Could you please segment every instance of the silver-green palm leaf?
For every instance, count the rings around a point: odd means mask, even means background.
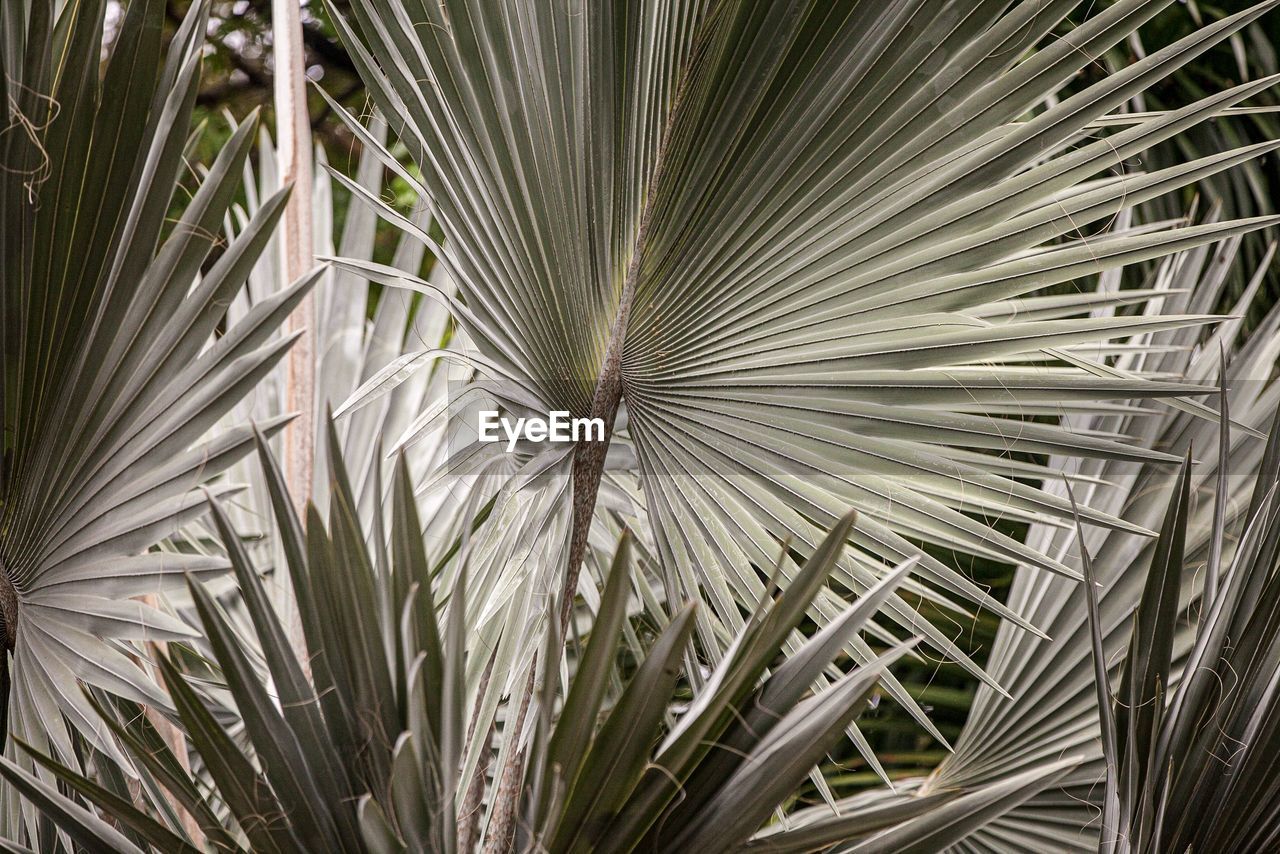
[[[1014,696],[1010,699],[980,688],[956,749],[926,784],[926,791],[975,785],[1034,768],[1064,753],[1082,754],[1087,760],[1063,781],[1067,790],[1036,799],[975,835],[967,850],[987,850],[992,844],[1018,850],[1094,848],[1105,777],[1086,600],[1076,584],[1020,567],[1010,592],[1010,605],[1048,632],[1053,640],[1032,637],[1003,625],[990,655],[989,670]],[[1219,425],[1185,412],[1123,412],[1072,417],[1070,424],[1082,431],[1124,431],[1138,436],[1144,446],[1195,454],[1189,480],[1193,500],[1185,526],[1186,560],[1173,644],[1175,684],[1192,645],[1207,577],[1222,584],[1244,521],[1262,504],[1265,489],[1255,491],[1268,444],[1257,437],[1273,427],[1280,392],[1273,372],[1280,349],[1280,312],[1273,309],[1247,337],[1241,323],[1257,295],[1275,248],[1274,242],[1232,310],[1234,318],[1206,337],[1188,329],[1144,341],[1153,351],[1124,356],[1116,365],[1123,370],[1145,368],[1199,382],[1225,382],[1232,429],[1224,434]],[[1118,662],[1131,637],[1133,614],[1143,594],[1144,571],[1158,551],[1154,540],[1113,532],[1035,526],[1028,533],[1028,542],[1077,566],[1082,547],[1090,553],[1099,588],[1102,648],[1108,662]],[[1056,456],[1048,464],[1076,477],[1075,496],[1150,528],[1160,527],[1177,472],[1164,466],[1105,460],[1073,461]],[[1192,309],[1219,301],[1239,244],[1230,239],[1220,246],[1197,249],[1166,260],[1156,271],[1154,284],[1176,304]],[[1062,479],[1045,487],[1067,495]]]
[[[1188,387],[1108,371],[1089,354],[1101,343],[1202,321],[1199,316],[1082,316],[1090,299],[1063,299],[1050,311],[1024,313],[1032,291],[1272,223],[1269,219],[1080,236],[1080,228],[1272,147],[1227,152],[1153,174],[1125,174],[1125,159],[1247,98],[1270,81],[1239,87],[1089,142],[1095,123],[1159,78],[1255,18],[1271,3],[1214,24],[1066,98],[1053,97],[1096,53],[1124,38],[1165,4],[1128,0],[1091,15],[1063,37],[1048,38],[1077,3],[670,2],[521,5],[355,1],[352,22],[338,25],[380,108],[422,172],[412,175],[383,150],[386,164],[419,189],[447,236],[441,247],[368,192],[365,200],[430,244],[458,284],[456,314],[489,378],[515,386],[509,409],[593,411],[607,379],[610,342],[618,346],[622,409],[605,481],[636,474],[670,600],[696,594],[711,603],[698,622],[704,642],[720,647],[762,584],[750,565],[768,564],[769,544],[789,536],[802,553],[850,505],[864,522],[835,579],[856,592],[924,542],[1070,574],[1060,561],[994,532],[971,513],[1039,521],[1070,517],[1065,499],[1011,479],[1038,471],[1002,461],[992,452],[1027,451],[1134,460],[1164,459],[1159,453],[1019,417],[1090,408],[1107,399],[1185,394]],[[921,574],[946,595],[984,602],[981,590],[927,556]],[[546,486],[562,495],[537,517],[552,546],[566,539],[568,486]],[[959,653],[894,598],[885,611],[952,655]],[[340,264],[384,282],[434,292],[425,283],[355,260]],[[542,485],[548,472],[567,478],[571,461],[548,452],[531,457]],[[1114,517],[1085,509],[1088,522],[1124,528]],[[470,459],[503,456],[493,445],[469,448]]]
[[[231,243],[218,237],[257,123],[249,122],[229,142],[171,222],[170,204],[187,173],[184,157],[206,21],[205,5],[196,4],[163,53],[164,2],[133,0],[124,12],[109,61],[99,75],[105,0],[66,3],[34,2],[25,17],[10,3],[0,19],[8,128],[0,139],[5,168],[0,170],[3,348],[4,465],[0,477],[0,546],[7,645],[13,656],[5,729],[71,763],[78,760],[73,734],[111,756],[115,744],[84,697],[82,682],[161,710],[170,707],[133,642],[182,638],[196,634],[185,622],[138,599],[185,587],[185,576],[226,571],[225,559],[151,548],[207,508],[200,489],[253,445],[248,424],[205,435],[282,355],[290,343],[271,334],[311,284],[310,276],[270,298],[212,340],[227,306],[265,246],[288,193],[274,195]],[[259,426],[277,431],[285,419],[277,418]]]

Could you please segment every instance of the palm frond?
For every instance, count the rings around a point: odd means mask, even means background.
[[[973,837],[975,849],[998,842],[1021,850],[1052,845],[1070,849],[1091,847],[1104,794],[1105,769],[1091,651],[1093,641],[1086,598],[1072,585],[1020,567],[1010,593],[1010,605],[1048,631],[1050,641],[1002,626],[991,654],[989,669],[1015,696],[1011,699],[980,689],[954,755],[947,759],[924,788],[973,785],[1031,768],[1064,752],[1081,753],[1088,760],[1064,780],[1070,795],[1033,801]],[[1253,437],[1271,428],[1280,394],[1272,373],[1280,346],[1280,314],[1273,309],[1250,337],[1242,336],[1241,323],[1264,278],[1265,263],[1231,313],[1236,318],[1203,339],[1191,331],[1155,336],[1147,343],[1165,345],[1164,351],[1125,356],[1116,364],[1127,371],[1144,361],[1150,369],[1198,382],[1214,381],[1222,370],[1230,431],[1187,412],[1074,416],[1067,422],[1080,430],[1134,431],[1143,445],[1196,456],[1189,477],[1191,504],[1182,523],[1186,538],[1172,650],[1174,665],[1165,690],[1172,690],[1195,642],[1195,613],[1205,613],[1204,595],[1223,583],[1241,526],[1256,514],[1270,487],[1257,479],[1269,445]],[[1067,561],[1087,551],[1097,580],[1101,653],[1109,667],[1122,657],[1143,592],[1143,570],[1159,557],[1159,542],[1114,533],[1033,526],[1027,541]],[[1121,461],[1081,463],[1058,457],[1047,463],[1072,478],[1074,494],[1144,527],[1160,528],[1174,476],[1161,467]],[[1238,243],[1231,240],[1213,249],[1194,250],[1161,264],[1157,279],[1178,306],[1204,305],[1220,299]],[[1061,479],[1045,486],[1068,494]]]
[[[438,615],[404,457],[396,466],[388,547],[374,539],[370,556],[355,524],[347,476],[332,435],[329,464],[337,483],[328,526],[311,510],[305,540],[263,436],[258,446],[281,522],[312,658],[309,676],[228,518],[216,500],[212,509],[270,675],[270,686],[262,684],[224,610],[199,581],[191,581],[196,608],[245,728],[246,745],[232,738],[170,658],[159,659],[181,723],[228,815],[223,821],[213,800],[157,749],[137,706],[126,699],[93,703],[149,778],[199,819],[200,840],[172,816],[151,814],[53,759],[34,754],[75,796],[57,790],[10,761],[0,762],[0,772],[69,836],[88,848],[130,852],[199,850],[205,839],[245,851],[471,851],[458,841],[473,818],[459,810],[463,786],[465,607],[461,588]],[[955,799],[950,795],[920,799],[909,808],[873,809],[810,828],[800,837],[784,831],[747,843],[842,733],[888,666],[912,645],[903,643],[866,666],[855,666],[822,691],[811,687],[913,567],[900,566],[773,672],[765,675],[839,556],[853,520],[850,515],[825,539],[786,591],[761,603],[699,692],[686,704],[680,662],[692,637],[694,605],[687,607],[658,635],[627,679],[621,679],[619,652],[632,591],[628,537],[618,546],[594,626],[559,709],[553,703],[562,646],[555,621],[548,622],[542,696],[552,712],[529,745],[528,777],[516,781],[524,813],[516,846],[554,851],[700,850],[809,850],[817,839],[857,840],[867,851],[934,842],[995,816],[1051,781],[1071,764]],[[492,813],[477,824],[482,840],[503,847],[503,826]],[[100,809],[125,828],[127,836],[97,814]],[[501,801],[499,780],[488,808]]]
[[[138,658],[134,641],[184,639],[196,633],[189,625],[134,598],[184,587],[184,576],[226,571],[222,558],[150,549],[206,509],[205,495],[198,490],[252,448],[253,432],[246,424],[205,435],[278,360],[291,341],[272,337],[276,327],[314,281],[311,275],[261,302],[212,341],[229,301],[265,249],[288,191],[269,197],[233,242],[217,237],[251,144],[257,121],[244,123],[171,222],[170,205],[186,178],[183,158],[206,19],[205,4],[195,3],[165,55],[162,51],[163,2],[136,0],[128,5],[102,78],[98,74],[105,4],[90,0],[68,4],[32,3],[29,17],[0,15],[8,129],[3,136],[1,256],[5,265],[2,303],[4,462],[0,478],[0,568],[7,655],[13,655],[4,731],[66,763],[78,763],[75,737],[111,758],[120,753],[79,687],[84,682],[162,711],[171,705]],[[227,496],[236,486],[220,479],[210,489]],[[287,418],[277,416],[260,426],[276,432]]]
[[[991,529],[989,517],[1068,527],[1073,513],[1064,495],[1025,484],[1002,457],[1043,451],[1086,460],[1177,461],[1120,433],[1092,436],[1054,422],[1029,424],[1027,414],[1104,411],[1117,400],[1156,398],[1208,418],[1213,412],[1191,399],[1212,389],[1139,370],[1119,374],[1094,354],[1156,332],[1203,325],[1209,312],[1090,314],[1095,296],[1065,297],[1048,312],[1021,313],[1034,292],[1271,226],[1272,218],[1108,229],[1122,211],[1272,149],[1270,144],[1224,152],[1146,174],[1128,174],[1126,160],[1257,95],[1272,79],[1232,87],[1093,139],[1098,120],[1275,5],[1267,2],[1208,26],[1076,92],[1067,87],[1080,69],[1155,15],[1161,2],[1120,1],[1050,39],[1077,3],[829,3],[706,2],[587,3],[486,13],[477,3],[356,2],[334,21],[382,113],[420,171],[410,171],[335,102],[354,133],[428,204],[446,239],[439,243],[372,192],[352,188],[374,211],[429,247],[458,287],[454,300],[426,281],[358,259],[334,261],[340,269],[447,302],[478,366],[477,379],[423,419],[467,426],[443,473],[507,479],[471,568],[475,639],[491,649],[512,631],[530,651],[540,617],[527,606],[529,591],[577,589],[579,563],[624,519],[661,566],[654,603],[702,600],[695,627],[703,647],[722,655],[761,593],[775,543],[786,539],[803,558],[850,506],[862,521],[811,615],[824,625],[844,609],[840,592],[865,593],[891,566],[914,556],[921,569],[905,589],[953,613],[973,602],[1029,629],[1027,621],[921,547],[933,546],[1079,578],[1060,558]],[[476,441],[472,394],[519,416],[562,410],[606,422],[610,443],[505,449]],[[908,631],[998,690],[998,682],[896,595],[876,620],[881,632]],[[1102,529],[1141,529],[1085,502],[1080,514]],[[889,689],[936,735],[919,706],[890,678]],[[532,652],[499,683],[517,693]],[[788,554],[780,583],[799,571]]]

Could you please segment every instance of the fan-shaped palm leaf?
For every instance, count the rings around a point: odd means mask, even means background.
[[[782,538],[802,557],[850,505],[863,520],[831,579],[854,594],[868,589],[894,562],[918,556],[921,579],[911,589],[950,608],[968,599],[1022,622],[961,575],[920,550],[922,542],[1077,577],[1059,558],[997,533],[975,515],[1069,525],[1067,498],[1014,479],[1046,471],[1003,463],[997,453],[1024,452],[1143,462],[1175,457],[1025,417],[1104,407],[1106,400],[1186,395],[1206,389],[1113,370],[1091,354],[1099,344],[1203,322],[1203,315],[1088,315],[1092,294],[1047,305],[1024,301],[1031,292],[1271,224],[1271,219],[1082,234],[1080,228],[1274,147],[1226,152],[1148,174],[1124,174],[1124,160],[1252,96],[1271,80],[1236,87],[1090,141],[1093,122],[1274,5],[1269,2],[1211,25],[1063,99],[1056,96],[1084,64],[1147,21],[1164,3],[1122,0],[1049,39],[1078,3],[668,1],[497,6],[464,0],[426,4],[356,0],[338,27],[389,126],[422,172],[411,173],[335,103],[356,134],[425,199],[447,238],[442,246],[367,190],[364,201],[430,247],[458,285],[452,309],[484,378],[451,399],[488,393],[517,416],[561,410],[606,421],[610,440],[576,447],[463,444],[450,471],[511,477],[494,507],[498,524],[473,558],[476,640],[495,646],[503,629],[530,632],[537,614],[519,603],[545,590],[574,589],[590,542],[608,543],[609,513],[632,517],[660,562],[666,601],[702,598],[696,629],[708,651],[723,650],[764,588],[759,569]],[[894,595],[882,613],[987,679],[945,636]],[[344,270],[443,299],[432,284],[356,259],[336,262]],[[814,600],[814,617],[826,623],[843,609],[831,589]],[[1085,505],[1087,522],[1116,530],[1134,526]],[[892,679],[888,689],[928,721]],[[507,676],[508,690],[525,678],[526,663]],[[788,555],[781,583],[798,571]]]
[[[206,433],[278,360],[291,342],[271,335],[312,282],[311,276],[261,302],[213,340],[227,304],[264,250],[287,193],[275,193],[232,242],[223,245],[217,233],[234,195],[256,123],[247,122],[228,143],[173,223],[166,220],[184,173],[184,153],[206,19],[204,4],[196,4],[162,55],[163,2],[136,0],[128,5],[101,80],[99,63],[104,13],[103,0],[31,3],[29,16],[1,14],[4,76],[0,89],[7,116],[0,181],[3,348],[4,465],[0,475],[0,591],[7,648],[13,659],[5,730],[69,763],[79,761],[66,722],[95,749],[116,756],[114,743],[81,692],[81,681],[156,708],[170,705],[137,658],[131,641],[184,638],[194,633],[186,624],[133,598],[184,586],[184,575],[225,570],[225,559],[147,549],[205,510],[205,497],[197,489],[252,446],[247,424],[206,437]],[[274,432],[285,419],[276,418],[260,426]]]

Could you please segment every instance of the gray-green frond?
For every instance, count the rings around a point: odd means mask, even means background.
[[[0,140],[0,189],[4,376],[0,383],[5,455],[0,474],[0,607],[12,669],[5,668],[5,731],[68,764],[80,762],[77,740],[109,757],[119,757],[114,740],[82,693],[81,682],[162,711],[171,705],[140,659],[134,642],[186,639],[196,631],[156,605],[155,596],[227,568],[225,559],[151,548],[207,509],[200,488],[252,447],[253,431],[246,424],[208,432],[281,357],[291,340],[274,336],[276,327],[312,284],[311,275],[264,300],[212,339],[230,301],[263,251],[288,193],[273,194],[229,243],[218,236],[252,142],[256,121],[245,122],[198,183],[176,220],[169,221],[170,205],[187,175],[184,155],[206,20],[203,4],[195,4],[165,53],[161,47],[165,3],[147,0],[128,4],[108,62],[99,72],[104,2],[33,3],[26,16],[8,7],[0,17],[0,94],[8,125]],[[273,433],[288,419],[278,416],[259,425]],[[225,496],[237,487],[222,479],[210,488]],[[16,828],[11,808],[4,827]]]
[[[607,416],[614,429],[588,541],[598,553],[623,519],[660,566],[653,601],[703,600],[695,628],[706,649],[724,651],[764,587],[758,572],[781,539],[803,557],[850,506],[861,521],[812,613],[823,624],[844,608],[836,587],[861,594],[901,560],[918,558],[919,572],[904,588],[951,610],[981,606],[1029,629],[1027,622],[921,546],[944,548],[1079,579],[1061,555],[992,530],[993,517],[1069,529],[1075,516],[1065,494],[1026,483],[1059,470],[1005,461],[1011,453],[1139,464],[1178,459],[1121,431],[1092,435],[1056,419],[1142,399],[1211,417],[1196,397],[1213,389],[1141,368],[1119,373],[1106,360],[1149,335],[1204,325],[1213,311],[1105,311],[1110,304],[1172,305],[1163,292],[1039,297],[1037,292],[1270,226],[1273,218],[1125,227],[1122,212],[1275,148],[1273,143],[1246,146],[1145,173],[1131,165],[1143,151],[1246,101],[1275,81],[1252,81],[1115,128],[1097,125],[1164,76],[1259,17],[1273,2],[1224,18],[1085,87],[1073,87],[1076,73],[1160,11],[1163,1],[1123,0],[1091,14],[1064,35],[1054,30],[1080,3],[600,2],[489,10],[481,4],[358,0],[334,20],[391,131],[420,170],[412,173],[336,102],[352,131],[427,203],[445,238],[438,242],[372,191],[351,187],[375,211],[429,247],[457,287],[456,299],[429,282],[358,259],[337,259],[337,268],[446,302],[466,337],[477,380],[422,417],[430,425],[465,421],[471,396],[486,396],[516,416],[559,410]],[[508,631],[524,632],[516,647],[532,650],[529,597],[556,588],[574,554],[573,471],[587,464],[565,447],[519,449],[471,441],[453,451],[450,473],[503,479],[471,578],[478,638],[491,647]],[[896,595],[873,623],[881,633],[909,631],[998,690],[1002,686]],[[1078,512],[1100,530],[1143,530],[1084,500]],[[927,717],[892,679],[888,688],[928,727]],[[784,557],[782,584],[799,570]]]
[[[1015,696],[1011,699],[980,688],[954,755],[946,759],[925,788],[973,785],[1029,769],[1064,752],[1084,755],[1088,761],[1066,778],[1067,793],[1034,801],[973,837],[973,851],[1000,842],[1022,850],[1046,846],[1089,848],[1097,832],[1105,775],[1086,601],[1078,586],[1020,567],[1009,595],[1009,605],[1047,631],[1050,641],[1002,625],[988,665],[993,675]],[[1255,437],[1271,430],[1280,395],[1273,371],[1280,348],[1280,314],[1273,309],[1249,336],[1242,335],[1240,318],[1223,324],[1210,336],[1188,330],[1156,336],[1144,342],[1158,349],[1122,357],[1116,364],[1121,370],[1148,369],[1202,383],[1225,381],[1230,431],[1224,434],[1218,424],[1181,410],[1072,416],[1068,423],[1080,431],[1131,431],[1144,446],[1195,456],[1189,483],[1193,499],[1185,521],[1185,557],[1173,648],[1175,680],[1195,639],[1195,624],[1205,586],[1222,585],[1237,537],[1269,489],[1256,479],[1269,445]],[[1092,572],[1098,581],[1104,657],[1116,662],[1129,642],[1132,615],[1142,596],[1144,573],[1157,551],[1158,541],[1109,532],[1032,526],[1027,542],[1078,566],[1082,547],[1092,556]],[[1059,457],[1048,462],[1073,477],[1073,495],[1150,529],[1160,529],[1176,473],[1165,467],[1115,461],[1074,461]],[[1194,250],[1164,262],[1155,278],[1180,310],[1219,301],[1238,244],[1229,240],[1220,246]],[[1231,312],[1237,319],[1247,314],[1268,265],[1264,262]],[[1067,496],[1064,481],[1045,485]]]
[[[866,852],[939,844],[997,815],[1057,779],[1074,761],[982,789],[867,809],[794,832],[784,830],[751,839],[775,814],[861,708],[885,670],[915,642],[897,645],[866,665],[838,665],[842,649],[915,566],[899,566],[773,671],[768,671],[842,552],[854,519],[850,514],[823,540],[786,591],[760,601],[726,655],[692,694],[682,664],[690,650],[695,604],[682,609],[627,669],[620,653],[632,592],[629,537],[623,536],[609,570],[595,622],[573,662],[566,692],[557,691],[563,642],[550,621],[538,693],[548,712],[529,744],[489,748],[493,732],[475,729],[464,679],[466,648],[465,570],[449,602],[437,605],[435,579],[423,548],[411,482],[403,456],[397,460],[388,521],[378,506],[374,521],[389,537],[371,540],[371,555],[355,518],[349,479],[331,433],[329,463],[336,485],[327,523],[311,507],[304,535],[262,434],[257,441],[306,633],[309,659],[299,657],[227,514],[215,500],[212,517],[234,570],[267,675],[266,684],[219,600],[200,581],[190,580],[196,610],[243,727],[243,741],[230,733],[172,654],[158,661],[200,776],[193,778],[133,700],[92,692],[89,699],[139,769],[151,808],[23,745],[66,789],[61,791],[5,759],[0,773],[62,831],[89,850],[195,852],[211,845],[234,851],[452,852],[492,845],[506,849],[493,813],[505,782],[491,781],[485,798],[487,768],[509,748],[528,751],[528,770],[515,784],[520,812],[516,849],[561,852],[654,850],[811,850],[829,840],[857,841]],[[464,740],[480,740],[486,762],[465,777]],[[831,686],[814,691],[815,678],[837,667]]]

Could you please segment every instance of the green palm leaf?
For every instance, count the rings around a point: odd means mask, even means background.
[[[331,441],[329,466],[338,484],[328,526],[312,511],[305,554],[292,547],[290,564],[311,656],[309,677],[220,503],[213,502],[213,520],[227,547],[271,681],[262,683],[227,612],[204,584],[191,581],[196,608],[245,729],[243,742],[231,734],[170,656],[159,659],[180,723],[203,772],[200,782],[178,768],[129,702],[93,703],[136,760],[146,784],[160,786],[197,819],[207,840],[232,851],[472,851],[458,837],[468,820],[460,804],[465,595],[458,595],[438,615],[403,456],[396,464],[392,523],[385,542],[349,539],[347,472]],[[879,851],[892,844],[930,844],[979,826],[1052,782],[1072,761],[957,797],[951,794],[849,814],[804,829],[756,835],[861,709],[883,671],[915,642],[901,644],[865,666],[843,667],[840,651],[914,567],[901,565],[772,673],[766,670],[798,625],[843,547],[854,518],[846,516],[817,549],[788,590],[763,601],[691,703],[683,703],[695,605],[688,606],[654,639],[625,679],[620,654],[632,590],[630,539],[623,537],[608,575],[600,613],[576,662],[563,706],[555,710],[554,684],[562,647],[554,620],[547,625],[549,725],[530,742],[528,775],[515,781],[521,817],[516,825],[502,822],[498,781],[487,798],[490,816],[477,823],[483,846],[524,850],[577,851],[810,849],[814,843],[854,842]],[[203,843],[173,816],[153,815],[69,768],[37,753],[35,758],[75,794],[60,792],[12,762],[0,761],[0,772],[59,828],[87,848],[124,851],[199,850]],[[284,531],[296,531],[296,517],[264,438],[259,436],[260,457]],[[835,669],[840,674],[827,689],[812,688],[818,674]],[[113,815],[133,836],[125,837],[95,811]],[[387,686],[371,687],[376,670],[390,674]]]

